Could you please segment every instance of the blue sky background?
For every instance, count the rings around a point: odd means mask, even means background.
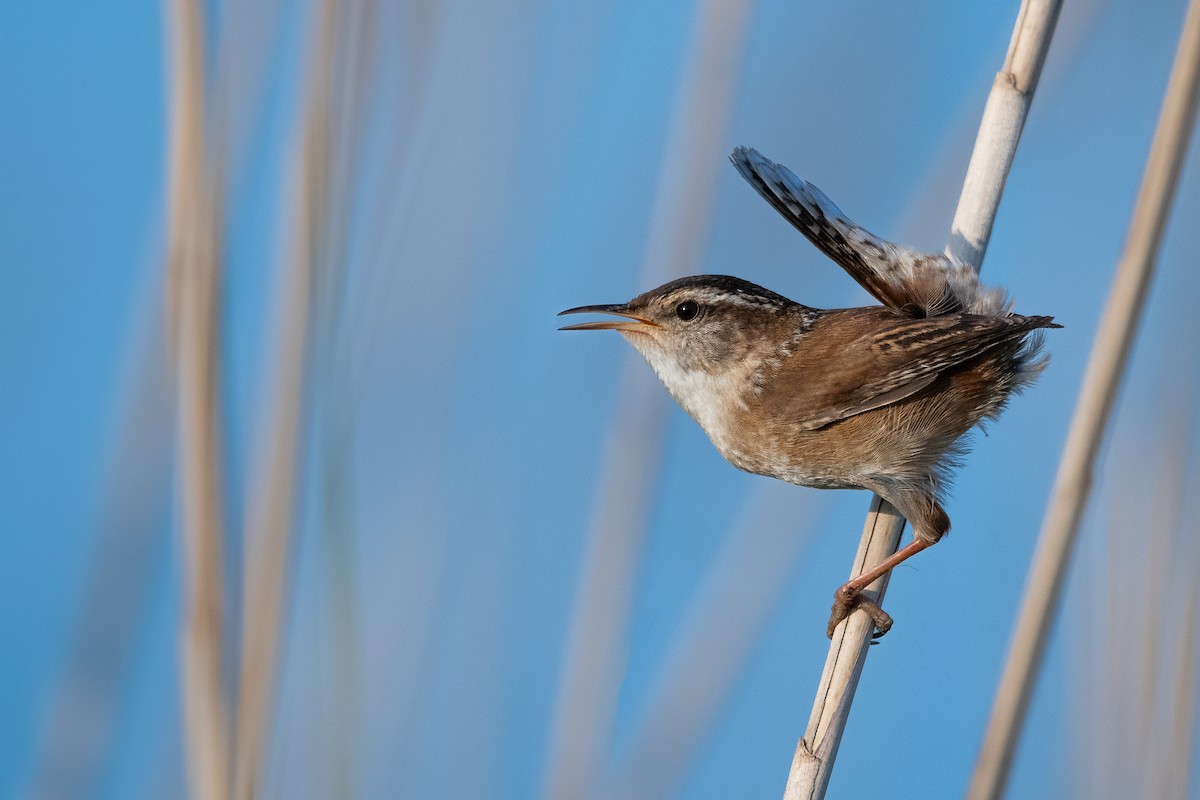
[[[643,254],[687,74],[697,6],[687,2],[519,2],[506,9],[456,1],[381,6],[357,165],[341,174],[349,211],[335,369],[312,375],[283,652],[265,796],[330,797],[336,765],[329,732],[347,721],[355,797],[537,797],[548,769],[554,711],[608,440],[626,421],[616,415],[622,371],[649,372],[616,336],[556,334],[555,312],[574,305],[622,301],[640,292]],[[175,653],[180,554],[175,526],[172,407],[163,306],[165,84],[161,5],[12,3],[0,11],[0,261],[5,289],[0,295],[0,634],[0,796],[49,797],[61,763],[75,763],[74,789],[98,798],[179,796],[183,785]],[[886,605],[898,624],[871,653],[836,767],[830,796],[947,797],[962,794],[974,758],[1098,316],[1121,247],[1183,15],[1183,1],[1067,3],[994,230],[983,276],[1010,289],[1020,312],[1054,314],[1065,327],[1048,338],[1054,361],[1042,380],[976,442],[949,506],[953,535],[894,576]],[[831,590],[846,577],[869,496],[782,486],[732,469],[681,411],[671,405],[661,443],[646,442],[653,492],[632,583],[625,663],[592,794],[717,798],[778,796],[826,654],[824,627]],[[854,219],[885,237],[935,250],[943,245],[984,100],[1007,45],[1018,3],[761,3],[751,4],[728,119],[712,119],[723,143],[690,166],[718,170],[710,220],[696,220],[698,260],[685,271],[738,274],[814,307],[864,304],[866,296],[760,200],[723,161],[735,144],[753,146],[819,185]],[[1146,507],[1156,457],[1169,443],[1194,442],[1195,312],[1200,165],[1189,159],[1098,491],[1014,774],[1010,797],[1105,796],[1086,783],[1087,755],[1112,729],[1113,694],[1096,695],[1094,654],[1122,600],[1095,589],[1116,568],[1102,548],[1120,510]],[[292,163],[311,31],[305,3],[209,4],[212,76],[231,99],[221,346],[225,501],[232,574],[240,565],[241,527],[269,416],[276,316],[294,217]],[[711,710],[699,730],[677,731],[686,775],[638,772],[672,744],[646,734],[657,702],[696,671],[684,644],[753,592],[727,682],[683,695]],[[351,487],[336,536],[326,536],[322,471],[333,468]],[[350,557],[353,616],[342,616],[330,559]],[[337,653],[347,624],[355,631],[354,681],[347,682]],[[322,464],[322,441],[341,425],[351,432],[334,465]],[[84,744],[66,750],[52,720],[65,718]],[[1160,636],[1174,642],[1170,607]]]

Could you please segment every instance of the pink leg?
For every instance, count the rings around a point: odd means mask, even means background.
[[[875,624],[876,632],[873,638],[877,639],[888,633],[894,621],[877,603],[863,597],[861,593],[867,586],[905,560],[931,546],[934,542],[916,537],[911,543],[902,548],[886,559],[840,587],[835,592],[835,598],[827,629],[827,637],[832,638],[836,627],[857,608],[866,612]]]

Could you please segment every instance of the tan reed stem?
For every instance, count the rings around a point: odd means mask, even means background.
[[[328,211],[330,112],[330,89],[337,9],[335,0],[324,0],[316,5],[315,37],[307,102],[302,118],[297,168],[295,240],[284,277],[285,293],[278,331],[278,350],[264,465],[247,507],[243,585],[242,645],[237,705],[235,764],[233,794],[237,800],[252,800],[262,792],[262,774],[269,733],[270,711],[274,700],[285,591],[290,563],[301,425],[307,364],[309,360],[314,264],[322,256]]]
[[[1003,68],[997,75],[986,104],[946,250],[948,254],[980,270],[998,207],[1061,7],[1061,0],[1025,0],[1021,6]],[[784,794],[785,800],[817,800],[824,797],[873,632],[873,625],[865,613],[855,612],[836,629],[820,681],[807,729],[797,745]],[[891,506],[876,495],[869,510],[851,574],[855,576],[891,555],[898,547],[905,521]],[[864,596],[881,602],[890,576],[885,575],[869,586]]]
[[[628,632],[628,616],[636,570],[661,451],[668,402],[640,363],[635,371],[627,366],[622,376],[617,418],[622,422],[610,440],[601,475],[600,484],[556,708],[543,794],[550,799],[589,797],[595,793],[612,724]],[[699,4],[687,81],[673,119],[642,267],[643,282],[653,286],[697,263],[713,201],[719,163],[711,155],[718,150],[730,110],[747,15],[748,0],[707,0]]]
[[[168,0],[165,11],[170,25],[168,46],[171,62],[169,113],[168,204],[168,298],[176,360],[181,533],[183,541],[183,610],[180,635],[180,658],[185,746],[189,794],[199,800],[217,800],[228,795],[229,749],[226,706],[221,679],[223,614],[222,533],[219,468],[217,331],[218,319],[217,199],[205,169],[204,28],[201,5],[195,0]]]
[[[1083,511],[1091,489],[1094,462],[1104,437],[1140,318],[1195,118],[1200,82],[1200,0],[1191,0],[1122,255],[1096,337],[1041,532],[1012,643],[968,793],[971,800],[1002,797],[1015,749],[1044,650]]]

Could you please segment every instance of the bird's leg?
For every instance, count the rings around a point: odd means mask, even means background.
[[[864,572],[840,587],[835,591],[834,602],[827,628],[827,636],[832,639],[836,627],[857,608],[866,612],[874,623],[876,631],[873,638],[877,639],[887,633],[894,621],[877,603],[862,596],[862,591],[875,580],[912,556],[933,545],[935,541],[922,538],[918,536],[910,543],[874,567]]]

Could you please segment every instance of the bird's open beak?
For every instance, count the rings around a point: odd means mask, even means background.
[[[609,314],[625,318],[628,321],[616,320],[607,320],[582,323],[563,327],[558,330],[611,330],[641,332],[645,334],[649,329],[661,327],[657,323],[629,312],[627,304],[617,304],[615,305],[594,305],[577,307],[560,312],[558,316],[583,313],[590,313]]]

